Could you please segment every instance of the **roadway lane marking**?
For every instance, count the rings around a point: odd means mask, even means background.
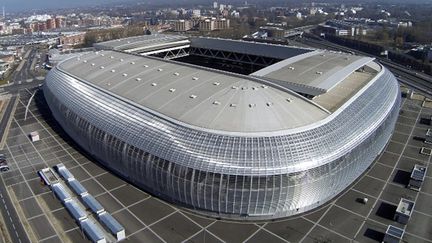
[[[35,150],[38,155],[39,155],[43,162],[40,164],[43,164],[48,167],[49,167],[49,165],[43,158],[38,149],[36,149],[35,145],[31,143],[31,145]],[[18,164],[15,156],[11,156],[13,160],[17,166],[17,169],[24,178],[24,174],[21,168]],[[26,134],[23,128],[16,118],[14,116],[13,121],[18,125],[19,131],[20,129],[22,133]],[[60,236],[60,233],[58,233],[56,228],[53,224],[49,218],[48,219],[47,217],[49,224],[55,232],[57,236]],[[40,123],[41,122],[37,120],[30,108],[29,112],[37,121],[39,125]],[[13,154],[7,143],[6,146],[7,149],[10,154]],[[30,188],[29,181],[24,179],[24,183]],[[19,99],[18,97],[18,102],[22,105],[24,106],[24,104],[20,97]],[[36,196],[32,190],[31,193],[35,198]],[[25,155],[26,156],[28,161],[31,161],[28,158],[26,152]],[[33,164],[29,162],[29,166],[34,166]],[[30,93],[28,89],[24,89],[27,91],[23,91]],[[43,126],[42,124],[43,130],[48,130]],[[24,232],[27,237],[28,237],[25,230],[24,228]],[[61,148],[65,151],[64,147]],[[48,132],[51,137],[52,135]],[[56,142],[58,143],[57,139]],[[39,205],[39,203],[36,204]],[[63,240],[60,241],[63,242]]]
[[[8,209],[8,208],[7,204],[6,204],[2,194],[0,191],[0,197],[2,198],[3,204],[4,207],[9,218],[10,222],[12,226],[18,241],[19,242],[21,243],[22,242],[19,235],[17,231],[13,220]],[[3,177],[0,177],[0,180],[3,180]]]

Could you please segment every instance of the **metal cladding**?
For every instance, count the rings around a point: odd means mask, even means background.
[[[56,183],[52,185],[52,189],[54,193],[60,201],[64,203],[65,202],[71,199],[71,196],[60,183]]]
[[[71,188],[76,194],[80,196],[85,196],[83,195],[88,194],[88,191],[84,188],[80,182],[75,179],[71,179],[67,181],[67,182]]]
[[[86,206],[88,208],[94,213],[97,214],[104,212],[105,210],[101,204],[91,195],[90,194],[86,194],[82,196],[82,200],[83,202]]]
[[[80,223],[81,227],[84,232],[89,238],[92,242],[99,243],[105,243],[107,242],[103,233],[103,232],[100,227],[96,225],[93,221],[89,219],[87,219],[80,221]]]
[[[113,218],[110,213],[104,212],[97,215],[100,221],[110,232],[112,234],[115,236],[117,241],[121,241],[121,240],[125,239],[125,230],[118,222],[118,221]]]
[[[100,162],[128,180],[146,190],[165,199],[200,211],[213,216],[240,219],[271,219],[294,215],[313,209],[327,202],[347,187],[365,171],[382,151],[392,135],[400,107],[400,92],[396,79],[387,69],[381,68],[374,78],[330,115],[317,122],[293,129],[261,133],[233,133],[204,129],[165,118],[133,102],[113,94],[58,68],[54,68],[47,76],[44,92],[48,104],[55,118],[69,135]]]

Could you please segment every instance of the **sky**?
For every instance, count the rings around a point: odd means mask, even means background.
[[[51,9],[65,8],[81,6],[91,5],[112,3],[131,2],[135,1],[138,2],[152,2],[159,3],[162,1],[160,0],[0,0],[0,10],[4,6],[7,12],[13,12],[30,10],[34,9],[41,10],[50,8]],[[409,2],[413,3],[415,2],[432,3],[432,0],[408,0]],[[187,2],[192,0],[161,0],[167,4],[171,1],[178,3],[180,1]],[[339,1],[343,2],[347,0],[317,0],[317,2],[323,2],[330,1],[335,2]],[[407,0],[390,0],[396,2],[406,2]],[[202,2],[206,2],[210,3],[214,0],[202,0]],[[374,0],[360,0],[359,2],[363,1],[367,2],[376,1]],[[232,2],[229,0],[221,0],[221,2]],[[197,3],[197,0],[193,1]],[[349,2],[353,2],[352,0]]]
[[[70,7],[83,6],[91,4],[103,4],[117,2],[122,2],[119,0],[0,0],[0,8],[4,6],[6,9],[6,11],[11,11],[15,12],[18,11],[36,9],[59,8],[66,8]]]

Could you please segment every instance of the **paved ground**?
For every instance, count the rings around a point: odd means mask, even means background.
[[[404,227],[391,219],[400,197],[408,198],[416,201],[414,213],[406,229],[404,240],[408,242],[432,242],[432,173],[432,169],[428,170],[427,179],[420,193],[405,188],[409,174],[414,164],[430,165],[430,157],[419,154],[420,147],[425,146],[417,137],[422,137],[430,126],[421,124],[422,118],[428,118],[432,113],[432,109],[421,107],[421,101],[409,100],[404,99],[402,108],[394,136],[385,151],[364,175],[347,190],[332,201],[320,208],[302,216],[271,222],[243,223],[230,222],[202,217],[178,208],[137,189],[99,166],[83,153],[75,145],[62,131],[49,114],[41,94],[37,94],[30,109],[27,120],[24,120],[25,106],[33,91],[21,92],[20,101],[7,141],[6,150],[12,167],[10,172],[2,174],[4,181],[17,203],[25,227],[31,231],[31,237],[40,242],[55,242],[64,241],[83,242],[83,238],[77,225],[47,187],[41,184],[36,171],[48,166],[64,163],[75,176],[126,229],[128,242],[305,242],[381,242],[388,224]],[[32,131],[39,131],[42,140],[32,144],[26,135]],[[370,201],[365,205],[357,202],[356,200],[367,196]]]
[[[10,239],[14,242],[24,243],[29,241],[24,229],[21,224],[13,203],[11,201],[8,193],[7,193],[3,178],[0,178],[0,208],[3,220],[4,227],[8,229]],[[8,125],[12,116],[18,98],[14,94],[7,103],[7,107],[4,107],[4,111],[0,111],[0,149],[4,146],[4,142],[3,137],[5,137],[7,133],[8,129]],[[3,235],[0,239],[7,236]]]

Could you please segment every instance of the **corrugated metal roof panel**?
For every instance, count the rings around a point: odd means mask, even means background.
[[[63,202],[71,198],[71,196],[60,183],[55,183],[57,184],[53,184],[51,187],[53,191],[57,197],[57,198]]]
[[[289,58],[309,52],[314,51],[311,49],[302,48],[296,47],[291,47],[284,45],[277,45],[265,43],[252,42],[237,40],[210,38],[196,37],[191,39],[191,47],[216,50],[228,52],[245,54],[278,59],[285,59]]]
[[[399,228],[392,225],[389,225],[386,231],[386,234],[388,234],[397,238],[402,239],[402,238],[404,234],[404,230]]]
[[[262,83],[256,82],[245,77],[225,74],[169,62],[110,51],[105,51],[105,56],[94,53],[82,56],[81,60],[71,59],[59,64],[57,68],[81,79],[105,91],[141,106],[159,116],[195,126],[215,130],[242,132],[260,132],[277,131],[299,127],[319,121],[327,117],[328,113],[313,103],[291,92],[270,86],[262,87]],[[95,67],[90,66],[82,60],[96,63]],[[232,102],[237,104],[236,110],[229,106]],[[250,103],[257,104],[253,109],[248,108]],[[128,77],[121,76],[127,69]],[[274,105],[270,107],[265,104],[271,101]],[[98,69],[101,65],[106,66],[104,70]],[[196,95],[195,99],[190,98],[191,94]],[[116,71],[115,75],[111,71],[114,67]],[[176,71],[180,76],[172,75]],[[170,71],[158,71],[158,69],[168,70]],[[233,85],[240,89],[232,89]],[[217,100],[219,105],[212,103]],[[142,78],[137,83],[136,78]],[[129,65],[133,61],[136,65]],[[293,101],[288,104],[287,99]],[[121,63],[119,59],[125,59]],[[149,68],[143,68],[146,64]],[[194,81],[194,77],[200,79]],[[176,91],[170,93],[170,89]]]
[[[74,178],[73,174],[63,165],[61,164],[62,165],[57,165],[57,170],[60,175],[66,180],[68,180]]]
[[[120,225],[117,220],[114,219],[111,214],[110,214],[106,212],[104,213],[99,214],[99,219],[103,224],[109,228],[112,233],[116,233],[121,231],[124,230],[123,226]]]
[[[418,165],[416,164],[413,169],[412,173],[411,174],[411,178],[415,180],[421,181],[425,181],[424,180],[426,173],[426,167],[424,166]]]
[[[82,197],[83,201],[86,206],[92,210],[92,212],[98,214],[104,211],[104,209],[102,205],[91,195],[90,194],[86,194],[86,195]]]
[[[81,221],[87,218],[86,212],[78,204],[74,199],[70,199],[72,200],[67,200],[64,204],[67,209],[76,221]]]
[[[93,222],[89,219],[87,219],[82,221],[81,222],[81,227],[86,234],[90,239],[93,242],[101,243],[105,243],[106,241],[105,237],[101,229]]]
[[[76,194],[82,196],[87,193],[88,193],[87,189],[82,186],[82,184],[75,179],[72,179],[68,181],[68,183],[69,185]]]

